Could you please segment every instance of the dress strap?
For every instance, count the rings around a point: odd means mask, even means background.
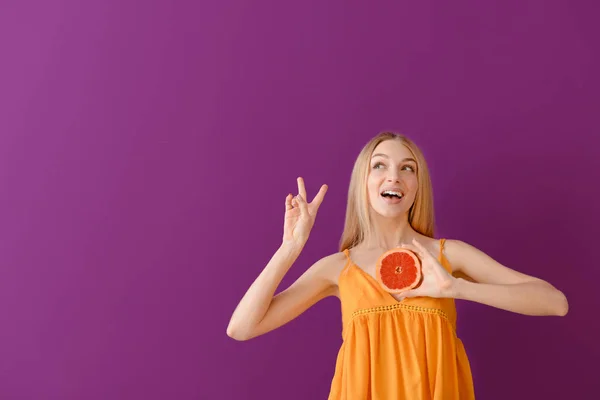
[[[343,250],[344,255],[345,253],[346,259],[346,268],[352,261],[350,255],[350,250],[351,249],[347,248]]]
[[[443,258],[444,254],[443,256],[444,245],[446,240],[445,238],[441,238],[440,241],[440,258]]]
[[[340,276],[345,275],[347,272],[351,263],[350,255],[349,253],[349,249],[347,248],[342,251],[345,255],[346,257],[346,261],[344,267],[340,272]]]

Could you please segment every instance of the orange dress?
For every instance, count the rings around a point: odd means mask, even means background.
[[[349,251],[345,250],[347,262],[339,277],[339,288],[342,312],[342,344],[338,354],[328,400],[361,400],[469,400],[475,398],[470,366],[463,344],[456,334],[456,311],[454,299],[422,297],[406,298],[399,302],[390,293],[386,292],[372,276],[355,265],[350,258]],[[440,242],[439,262],[451,273],[451,267],[443,252],[444,238]]]

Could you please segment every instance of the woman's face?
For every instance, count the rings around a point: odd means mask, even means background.
[[[384,217],[397,217],[408,213],[415,199],[418,186],[416,161],[408,148],[400,140],[386,140],[376,147],[371,158],[367,180],[368,197],[372,210]]]

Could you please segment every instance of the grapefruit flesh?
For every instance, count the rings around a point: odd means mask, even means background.
[[[415,288],[419,285],[421,278],[421,263],[415,253],[410,250],[401,248],[397,248],[385,252],[378,260],[376,269],[377,279],[385,291],[392,293],[400,293],[407,290]]]

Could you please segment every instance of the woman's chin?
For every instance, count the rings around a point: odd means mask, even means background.
[[[386,208],[384,209],[374,209],[373,212],[379,217],[389,219],[399,219],[407,215],[408,210],[400,209],[396,209]]]

